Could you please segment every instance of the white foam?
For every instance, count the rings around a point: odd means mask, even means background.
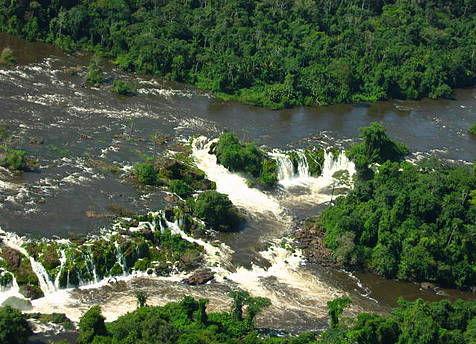
[[[218,164],[215,155],[208,153],[211,145],[214,141],[209,141],[203,136],[194,140],[192,145],[193,149],[192,154],[198,168],[205,172],[208,178],[216,183],[217,191],[221,193],[227,194],[232,203],[249,211],[263,213],[271,213],[278,217],[282,216],[284,210],[276,199],[272,196],[268,195],[257,189],[249,187],[245,178],[235,173],[231,172],[223,166]]]

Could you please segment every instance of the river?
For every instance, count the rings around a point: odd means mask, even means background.
[[[369,273],[354,274],[306,264],[298,252],[292,253],[281,247],[281,241],[290,235],[296,223],[305,218],[319,213],[331,197],[332,175],[281,180],[283,187],[272,193],[264,193],[247,187],[242,178],[223,169],[207,152],[206,145],[225,129],[235,132],[241,139],[252,140],[273,150],[298,149],[314,145],[344,149],[358,136],[358,129],[374,121],[382,122],[392,137],[407,144],[415,158],[432,154],[450,160],[473,161],[476,156],[476,139],[466,132],[476,120],[476,89],[457,90],[452,100],[389,101],[372,104],[337,105],[315,109],[301,108],[273,111],[231,102],[219,102],[206,93],[180,84],[123,74],[108,64],[106,71],[107,78],[134,78],[138,83],[139,95],[135,97],[117,97],[105,87],[97,88],[85,87],[83,82],[88,62],[87,56],[68,55],[46,44],[25,42],[0,33],[0,50],[9,45],[17,56],[18,65],[12,68],[0,68],[0,125],[6,125],[15,135],[15,144],[39,159],[39,171],[16,176],[0,169],[0,226],[3,230],[35,238],[77,235],[84,233],[98,233],[101,228],[110,226],[117,214],[140,213],[160,208],[168,202],[167,193],[134,185],[127,176],[132,165],[147,156],[159,155],[176,148],[177,143],[196,137],[193,155],[199,168],[203,169],[209,178],[217,182],[218,191],[227,193],[232,201],[247,214],[247,225],[241,232],[216,236],[231,252],[228,267],[217,268],[217,282],[202,287],[187,287],[180,283],[180,278],[129,278],[114,285],[103,284],[75,290],[59,290],[33,303],[36,311],[63,311],[76,320],[90,305],[101,303],[109,321],[135,308],[134,289],[147,291],[150,303],[159,304],[190,294],[209,298],[213,309],[226,309],[229,301],[223,297],[231,288],[240,287],[256,295],[269,297],[274,305],[260,320],[260,325],[293,331],[322,328],[325,324],[326,302],[336,296],[348,293],[354,298],[354,310],[386,311],[401,297],[412,299],[419,297],[432,300],[448,297],[476,298],[473,294],[449,290],[421,290],[417,284],[386,280]],[[351,164],[344,159],[326,169],[329,173],[336,169],[352,170]]]

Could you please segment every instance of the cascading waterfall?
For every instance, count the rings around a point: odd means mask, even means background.
[[[290,157],[284,153],[275,151],[269,154],[276,160],[278,167],[278,176],[279,182],[284,188],[288,188],[296,186],[302,186],[310,188],[316,192],[331,185],[336,182],[335,175],[337,171],[347,171],[349,177],[353,176],[355,172],[355,166],[347,157],[344,152],[340,152],[337,157],[330,150],[324,151],[324,160],[320,176],[311,176],[309,170],[309,166],[305,153],[300,150],[293,151],[296,155],[297,168],[296,169]]]
[[[246,179],[238,174],[231,172],[223,166],[217,163],[217,157],[213,154],[209,154],[210,147],[217,140],[209,140],[203,136],[194,140],[192,146],[192,155],[198,168],[205,172],[208,178],[216,183],[217,191],[228,195],[229,199],[237,206],[256,212],[263,213],[271,213],[278,217],[282,217],[283,209],[277,200],[273,197],[264,193],[258,189],[249,187]]]
[[[42,264],[34,260],[34,258],[30,256],[29,258],[32,269],[38,278],[40,288],[45,295],[46,295],[55,291],[56,289],[54,284],[51,280],[46,270]]]
[[[94,283],[98,283],[99,281],[97,274],[96,267],[93,260],[93,256],[91,250],[88,252],[87,259],[87,263],[91,270],[92,270],[93,280]]]
[[[24,244],[24,239],[13,233],[6,232],[0,229],[0,233],[3,238],[3,242],[6,246],[19,252],[23,255],[29,259],[31,266],[32,270],[38,278],[40,288],[45,295],[54,292],[56,289],[54,284],[51,280],[46,270],[41,263],[37,262],[33,257],[31,257],[24,247],[21,246]]]
[[[119,243],[115,242],[116,252],[116,258],[117,262],[121,267],[123,272],[123,276],[127,276],[127,272],[125,260],[124,256],[120,248],[120,247]]]
[[[277,151],[270,153],[270,156],[276,160],[278,168],[278,176],[279,184],[286,188],[294,186],[304,185],[308,184],[309,178],[312,178],[309,171],[309,167],[308,162],[306,156],[304,152],[300,150],[293,151],[296,156],[296,160],[297,166],[294,166],[294,164],[290,157],[287,154]]]
[[[64,268],[64,266],[67,260],[65,250],[61,249],[63,250],[60,250],[60,267],[56,276],[54,284],[56,289],[60,289],[60,277],[62,272]]]

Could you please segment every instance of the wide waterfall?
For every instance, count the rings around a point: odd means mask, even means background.
[[[285,188],[295,186],[306,184],[311,175],[309,171],[309,165],[306,156],[304,152],[300,150],[296,150],[295,152],[297,166],[295,166],[289,155],[277,151],[270,153],[270,156],[274,158],[277,162],[278,168],[278,179],[280,184]]]
[[[324,157],[320,176],[312,176],[309,170],[309,164],[305,153],[301,150],[292,151],[295,155],[295,162],[293,162],[289,154],[276,151],[269,154],[276,160],[278,167],[278,178],[281,185],[286,188],[296,186],[310,186],[316,182],[316,179],[320,178],[328,182],[335,177],[336,172],[345,171],[351,176],[355,173],[355,166],[347,157],[343,151],[336,156],[334,152],[330,151],[324,151]]]

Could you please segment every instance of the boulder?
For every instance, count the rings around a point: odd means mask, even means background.
[[[424,290],[431,290],[435,288],[435,285],[433,283],[427,282],[422,282],[420,285],[420,287]]]
[[[15,268],[19,268],[21,263],[21,253],[13,249],[8,247],[4,247],[2,250],[2,256],[6,261],[9,266]]]
[[[197,270],[191,275],[183,280],[181,281],[184,283],[188,285],[192,285],[194,286],[198,285],[202,285],[214,279],[214,273],[209,269],[201,269]]]
[[[32,305],[30,300],[22,298],[15,296],[11,296],[4,300],[1,305],[2,307],[9,306],[13,308],[17,309],[21,311],[28,311],[32,309]]]
[[[20,293],[26,297],[32,300],[40,298],[44,296],[43,292],[41,290],[38,286],[30,285],[23,285],[21,286],[20,287]]]

